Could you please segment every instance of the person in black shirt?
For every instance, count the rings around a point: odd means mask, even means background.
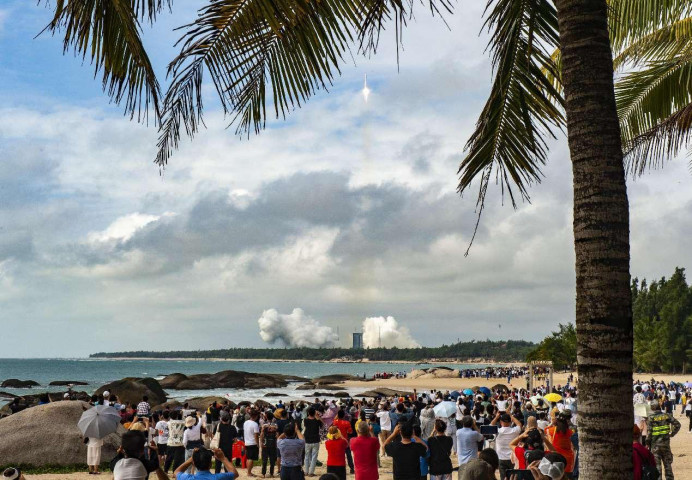
[[[453,468],[450,456],[453,445],[453,439],[445,434],[447,426],[443,420],[436,419],[433,435],[428,440],[428,446],[430,454],[428,462],[431,480],[450,480]]]
[[[229,412],[222,410],[219,415],[220,422],[214,431],[214,436],[218,431],[219,435],[219,443],[218,447],[224,454],[226,458],[232,458],[232,451],[233,445],[238,435],[237,429],[230,423],[231,419]],[[215,465],[215,473],[220,473],[223,461],[216,460]]]
[[[420,480],[420,458],[425,456],[428,448],[424,442],[418,437],[413,434],[413,427],[411,423],[399,423],[384,444],[385,452],[393,459],[393,476],[394,480]],[[401,438],[400,441],[395,441],[400,434]]]
[[[304,428],[305,450],[304,471],[306,475],[310,477],[315,475],[315,470],[320,443],[320,428],[324,425],[319,414],[313,406],[308,409],[308,417],[304,421]]]

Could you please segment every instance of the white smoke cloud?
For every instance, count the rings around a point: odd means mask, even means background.
[[[406,348],[420,347],[420,344],[413,339],[407,327],[399,325],[397,321],[394,317],[389,316],[387,317],[370,317],[365,319],[362,324],[363,332],[363,344],[365,348],[376,348],[380,346],[389,348],[393,347]]]
[[[290,347],[301,347],[320,348],[333,347],[338,340],[338,336],[332,328],[321,324],[316,320],[309,316],[300,308],[295,308],[291,314],[281,314],[275,309],[266,309],[258,320],[260,337],[266,342],[273,344],[278,340]]]

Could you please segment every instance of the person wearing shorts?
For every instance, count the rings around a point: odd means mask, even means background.
[[[260,431],[258,422],[259,418],[259,414],[257,411],[253,410],[250,415],[250,420],[245,421],[243,425],[244,436],[244,440],[246,448],[247,466],[248,477],[253,477],[252,469],[255,461],[259,460],[259,435]]]

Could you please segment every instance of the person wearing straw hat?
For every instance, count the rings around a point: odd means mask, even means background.
[[[24,476],[19,468],[10,467],[10,468],[5,469],[3,472],[2,479],[5,480],[26,480]]]

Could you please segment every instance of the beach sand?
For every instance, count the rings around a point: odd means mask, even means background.
[[[371,381],[351,381],[345,382],[344,386],[350,388],[360,388],[364,391],[379,387],[387,387],[395,390],[400,389],[408,391],[415,389],[419,391],[434,389],[446,390],[468,388],[478,385],[492,386],[498,383],[506,384],[506,379],[492,379],[488,381],[478,378],[464,379],[452,378],[430,379],[419,378],[415,379],[391,379]],[[673,470],[677,478],[692,478],[692,435],[688,431],[689,421],[678,408],[674,416],[682,423],[683,427],[677,435],[672,439],[671,444],[674,456]],[[28,475],[27,480],[35,479],[46,480],[89,480],[95,477],[84,473]],[[387,457],[383,457],[380,472],[380,478],[387,479],[392,477],[391,460]],[[692,380],[692,375],[653,375],[656,379],[681,382]],[[565,384],[569,373],[562,372],[554,374],[554,383],[559,384]],[[524,378],[514,380],[510,387],[521,388],[527,386]],[[634,374],[635,379],[648,380],[652,378],[652,374]],[[326,462],[326,451],[322,445],[319,457],[322,462]],[[326,467],[321,467],[315,472],[319,475],[326,472]],[[111,472],[103,472],[102,477],[112,478]],[[240,471],[241,477],[246,478],[245,471]],[[255,468],[254,473],[259,473],[259,469]],[[355,478],[349,474],[349,479]],[[455,457],[452,462],[456,465]]]

